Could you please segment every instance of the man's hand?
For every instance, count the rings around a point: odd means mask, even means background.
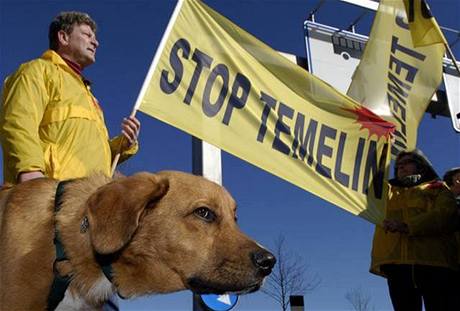
[[[125,138],[123,142],[122,149],[123,150],[125,150],[129,148],[136,143],[139,135],[141,125],[139,121],[136,117],[132,116],[123,119],[121,126],[121,131],[124,138]]]
[[[406,223],[402,222],[398,220],[390,219],[385,219],[383,222],[383,227],[385,231],[386,232],[397,233],[401,233],[405,234],[409,233],[409,229]]]
[[[20,183],[33,179],[40,178],[44,177],[44,174],[40,171],[32,171],[28,172],[23,172],[19,174],[17,182]]]

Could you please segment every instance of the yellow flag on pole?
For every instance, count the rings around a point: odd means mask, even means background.
[[[431,12],[425,0],[403,0],[407,14],[407,17],[411,34],[414,47],[419,47],[439,43],[448,44],[443,34]]]
[[[437,31],[438,28],[433,18],[424,18],[426,14],[420,0],[392,0],[381,0],[379,6],[363,56],[353,76],[351,84],[347,92],[348,95],[368,108],[373,112],[396,125],[396,129],[392,146],[392,156],[403,150],[416,148],[418,126],[429,103],[440,83],[442,78],[442,64],[445,48]],[[412,3],[411,9],[413,20],[409,25],[404,3]],[[414,39],[421,46],[416,47]]]
[[[175,10],[152,63],[138,98],[135,108],[204,140],[302,188],[352,213],[379,224],[383,218],[382,213],[387,191],[385,183],[389,159],[389,138],[394,126],[288,60],[198,0],[180,0]]]

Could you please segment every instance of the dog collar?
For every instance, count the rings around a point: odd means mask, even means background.
[[[113,269],[111,265],[112,264],[107,264],[109,265],[103,265],[101,266],[103,273],[109,281],[113,284]]]
[[[64,299],[65,293],[70,283],[71,277],[68,275],[62,277],[57,269],[57,264],[62,261],[68,260],[65,250],[60,237],[59,231],[56,225],[56,219],[55,221],[54,244],[55,246],[56,258],[53,264],[53,269],[54,277],[48,297],[47,308],[48,311],[52,311],[56,309],[60,302]],[[62,196],[64,192],[65,185],[72,180],[67,180],[59,182],[56,189],[54,209],[54,217],[56,218],[57,213],[59,212],[62,206]],[[110,261],[108,257],[103,257],[103,259],[98,261],[101,267],[103,273],[108,280],[113,284],[113,269]],[[86,216],[81,225],[80,230],[81,233],[85,233],[89,226]],[[118,296],[123,299],[126,299],[120,295],[117,290]]]
[[[111,264],[113,260],[111,259],[113,259],[111,255],[104,255],[96,253],[95,259],[100,266],[105,277],[113,284],[113,269]]]
[[[48,301],[47,310],[51,311],[55,310],[64,297],[66,291],[70,283],[70,275],[63,276],[62,277],[56,267],[58,263],[67,259],[64,248],[61,241],[59,232],[56,225],[56,219],[55,221],[55,226],[54,239],[53,241],[55,246],[56,258],[53,264],[53,271],[54,277],[53,281],[48,297]],[[64,192],[64,186],[70,181],[63,181],[58,184],[56,189],[54,209],[54,218],[61,208],[62,202],[62,195]]]
[[[108,265],[101,265],[102,270],[107,279],[111,282],[110,283],[114,284],[113,279],[113,269],[111,264],[106,264]],[[124,300],[127,299],[121,295],[118,290],[116,292],[119,297]]]
[[[116,290],[116,286],[113,279],[113,268],[111,263],[113,262],[113,256],[111,255],[105,255],[97,254],[96,256],[96,260],[100,266],[104,275],[110,281],[108,282],[112,283],[115,287]],[[116,291],[117,295],[122,299],[127,299],[121,295],[117,289]]]

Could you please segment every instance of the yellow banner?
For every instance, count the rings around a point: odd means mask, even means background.
[[[416,148],[418,126],[430,101],[442,80],[442,61],[445,50],[443,43],[434,44],[437,42],[430,27],[434,19],[427,20],[421,17],[420,0],[408,0],[414,5],[411,12],[415,16],[410,26],[415,37],[429,45],[421,47],[414,47],[403,0],[381,0],[363,56],[355,72],[347,94],[380,116],[396,125],[396,129],[391,151],[393,156],[403,150]]]
[[[429,8],[425,0],[403,0],[407,14],[407,18],[413,42],[415,47],[430,45],[438,43],[447,44],[447,42]]]
[[[389,139],[393,126],[288,60],[198,0],[179,1],[145,81],[136,106],[143,112],[181,129],[296,185],[352,213],[379,224],[383,220],[382,210],[387,191],[385,182],[389,159]]]

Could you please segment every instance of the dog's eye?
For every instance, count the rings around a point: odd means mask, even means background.
[[[206,207],[198,207],[194,212],[194,214],[206,221],[209,222],[213,222],[216,218],[216,214],[208,208]]]

